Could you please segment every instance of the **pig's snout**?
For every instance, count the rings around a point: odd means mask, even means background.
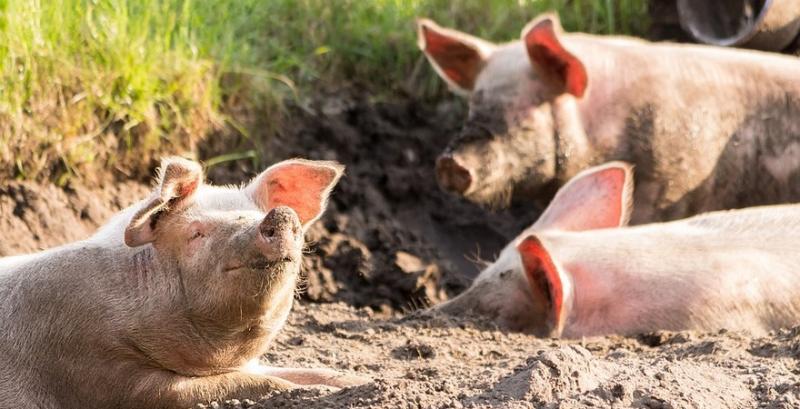
[[[436,162],[436,174],[438,182],[443,189],[449,191],[460,194],[464,194],[468,192],[473,182],[472,172],[456,157],[450,154],[444,154],[439,157]]]
[[[296,247],[301,246],[300,242],[302,234],[302,228],[298,217],[294,210],[288,207],[282,206],[270,210],[259,226],[259,232],[257,240],[257,244],[259,249],[266,259],[272,262],[285,261],[292,261],[292,257],[297,251]]]

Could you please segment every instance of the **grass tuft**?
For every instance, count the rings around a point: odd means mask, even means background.
[[[333,0],[0,0],[0,178],[49,179],[63,184],[75,177],[90,179],[102,169],[113,169],[124,175],[143,176],[161,153],[191,153],[198,140],[224,124],[249,137],[249,116],[265,115],[274,125],[272,131],[280,126],[282,100],[301,97],[318,86],[356,81],[375,92],[392,92],[416,82],[416,90],[428,96],[442,95],[442,83],[434,78],[415,46],[414,19],[419,16],[431,17],[439,22],[496,41],[514,40],[525,23],[542,11],[558,10],[565,29],[602,33],[641,33],[645,30],[646,0]],[[239,158],[235,153],[224,160]]]

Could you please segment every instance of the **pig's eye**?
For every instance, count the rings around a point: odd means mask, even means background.
[[[192,242],[198,239],[206,237],[206,234],[208,231],[207,225],[203,224],[204,223],[197,221],[193,221],[189,226],[188,230],[190,233],[189,242]]]

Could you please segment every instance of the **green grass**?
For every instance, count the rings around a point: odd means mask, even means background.
[[[64,183],[74,177],[89,179],[101,169],[114,169],[123,174],[142,175],[160,154],[191,152],[197,141],[226,122],[247,135],[252,117],[264,117],[279,128],[281,100],[309,94],[319,85],[356,81],[376,93],[390,94],[414,81],[414,90],[433,97],[442,94],[442,83],[434,78],[415,46],[414,18],[427,16],[440,22],[499,42],[515,39],[526,22],[544,10],[558,10],[565,29],[602,33],[642,33],[645,28],[645,0],[470,0],[97,0],[0,0],[0,178],[49,179]]]

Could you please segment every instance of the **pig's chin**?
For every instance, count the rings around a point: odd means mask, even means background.
[[[500,210],[505,209],[517,203],[529,203],[531,198],[540,198],[538,197],[551,198],[557,186],[555,182],[547,183],[537,183],[537,181],[531,180],[520,182],[505,177],[501,179],[497,178],[490,180],[483,180],[478,182],[474,188],[463,195],[466,199],[485,208],[493,210]]]
[[[503,209],[510,206],[514,191],[513,184],[509,181],[498,181],[493,182],[491,181],[481,181],[471,190],[463,195],[466,199],[483,207],[491,209]]]
[[[265,258],[257,258],[245,263],[237,263],[229,266],[224,269],[225,272],[239,272],[246,271],[261,275],[269,276],[269,277],[287,274],[297,270],[297,263],[294,257],[289,256],[279,260],[269,260]]]

